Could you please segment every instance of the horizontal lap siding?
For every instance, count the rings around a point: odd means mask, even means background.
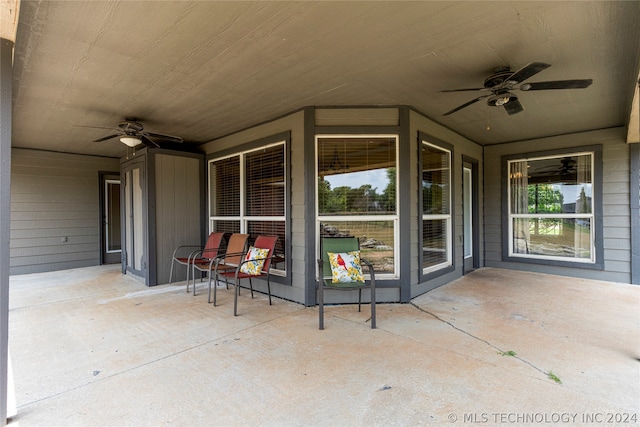
[[[629,283],[631,267],[630,249],[631,245],[630,236],[629,175],[629,147],[624,141],[624,130],[620,128],[603,130],[503,145],[489,146],[485,148],[485,181],[486,265],[492,267],[512,268],[572,276]],[[502,261],[502,187],[502,156],[515,154],[585,146],[590,145],[602,145],[603,199],[603,227],[604,271],[549,266],[542,264],[528,264]]]
[[[18,149],[12,149],[10,257],[10,274],[20,274],[58,270],[99,264],[100,258],[99,171],[119,171],[119,161],[115,159]],[[62,242],[65,237],[68,242]]]

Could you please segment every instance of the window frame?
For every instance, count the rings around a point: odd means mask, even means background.
[[[604,270],[603,225],[603,202],[602,145],[592,145],[535,152],[531,152],[502,156],[502,168],[501,172],[502,190],[502,255],[503,261],[519,263],[525,263],[576,268]],[[536,160],[584,155],[591,154],[592,206],[592,213],[587,215],[579,213],[549,214],[511,214],[511,204],[509,169],[510,163],[520,161]],[[591,258],[587,260],[583,258],[573,258],[545,255],[513,254],[513,228],[512,219],[520,217],[550,218],[565,219],[580,218],[590,216],[591,220]]]
[[[439,139],[422,132],[418,132],[418,172],[417,176],[418,188],[418,259],[418,266],[421,283],[451,272],[455,270],[455,211],[454,192],[455,186],[455,157],[454,146]],[[441,214],[433,215],[425,214],[423,210],[424,204],[422,186],[423,145],[429,145],[443,151],[449,153],[449,214]],[[447,261],[431,266],[424,268],[423,265],[424,259],[422,238],[424,230],[424,221],[429,219],[433,220],[440,219],[448,219],[446,234],[448,236],[447,245]]]
[[[272,265],[271,274],[279,282],[278,278],[286,279],[285,283],[290,284],[291,270],[291,251],[290,220],[291,216],[290,207],[290,167],[289,163],[290,155],[290,136],[288,132],[262,139],[213,154],[207,157],[207,213],[208,219],[207,226],[209,233],[213,231],[214,221],[239,221],[241,233],[248,233],[249,223],[262,221],[273,222],[283,222],[285,227],[285,242],[282,243],[285,253],[284,269]],[[284,215],[270,216],[250,216],[246,214],[246,190],[246,155],[275,146],[282,146],[283,151],[284,183]],[[238,216],[212,216],[211,211],[212,206],[211,169],[212,163],[235,157],[239,158],[240,211]]]
[[[400,135],[397,133],[319,133],[314,135],[314,170],[315,175],[314,186],[315,208],[315,228],[316,250],[317,258],[321,258],[320,249],[321,236],[320,233],[320,224],[323,222],[370,222],[391,221],[393,225],[393,244],[394,252],[393,273],[380,273],[376,272],[376,280],[398,280],[400,277],[400,237],[399,239],[400,229],[399,166],[399,147]],[[341,138],[359,139],[374,138],[393,138],[395,141],[395,167],[396,171],[395,208],[395,214],[373,215],[334,215],[326,214],[320,215],[320,209],[318,185],[319,171],[318,167],[319,145],[320,139],[339,139]],[[365,278],[369,278],[369,274],[365,274]],[[318,273],[316,265],[316,278]]]

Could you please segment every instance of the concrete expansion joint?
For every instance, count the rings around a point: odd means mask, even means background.
[[[423,308],[412,302],[409,304],[411,305],[420,311],[431,316],[437,320],[466,335],[478,341],[483,343],[496,350],[498,354],[510,356],[528,365],[535,370],[552,379],[557,383],[561,383],[560,381],[551,371],[547,372],[525,359],[524,359],[511,351],[505,351],[490,342],[471,333],[457,326],[451,322],[443,319],[437,315]]]

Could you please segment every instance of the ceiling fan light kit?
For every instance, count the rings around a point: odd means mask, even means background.
[[[120,141],[129,147],[134,147],[142,143],[142,141],[139,137],[127,136],[122,136],[121,138],[120,136]]]
[[[487,104],[490,106],[502,106],[510,102],[518,100],[517,96],[507,92],[508,93],[493,96],[488,99]]]
[[[176,136],[169,135],[145,131],[142,123],[138,122],[136,118],[128,117],[123,122],[119,123],[117,128],[115,129],[115,133],[95,140],[94,142],[101,142],[118,137],[121,142],[129,147],[135,147],[140,144],[143,144],[150,147],[160,148],[159,141],[165,141],[173,143],[183,143],[183,138]]]
[[[472,88],[445,90],[439,92],[487,91],[491,93],[482,95],[455,108],[442,115],[446,116],[458,111],[483,99],[487,98],[487,105],[494,107],[504,107],[506,112],[510,115],[518,113],[524,110],[524,108],[518,99],[518,97],[511,92],[515,90],[529,91],[559,89],[581,89],[589,87],[592,83],[592,79],[582,79],[526,83],[520,84],[525,80],[551,66],[552,65],[540,62],[532,62],[514,73],[509,67],[499,67],[494,69],[494,73],[485,79],[482,88]]]

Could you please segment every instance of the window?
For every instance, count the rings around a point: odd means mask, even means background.
[[[510,257],[593,263],[596,263],[594,212],[594,152],[582,152],[558,155],[509,160],[507,164],[508,178],[508,224],[509,242],[508,251]]]
[[[398,278],[397,234],[398,226],[398,216],[396,191],[397,185],[396,167],[397,163],[397,135],[353,135],[351,136],[317,136],[317,185],[316,189],[318,233],[322,236],[355,236],[359,238],[363,258],[368,259],[374,266],[378,278]]]
[[[275,256],[279,257],[279,262],[274,262],[273,273],[285,275],[286,243],[285,143],[281,142],[254,150],[242,152],[228,157],[213,160],[209,162],[209,190],[210,232],[249,233],[251,242],[259,235],[278,235]]]
[[[432,144],[423,140],[421,147],[421,177],[422,199],[422,270],[424,274],[452,266],[452,232],[451,181],[452,177],[451,170],[451,161],[452,155],[451,150],[439,145]]]

